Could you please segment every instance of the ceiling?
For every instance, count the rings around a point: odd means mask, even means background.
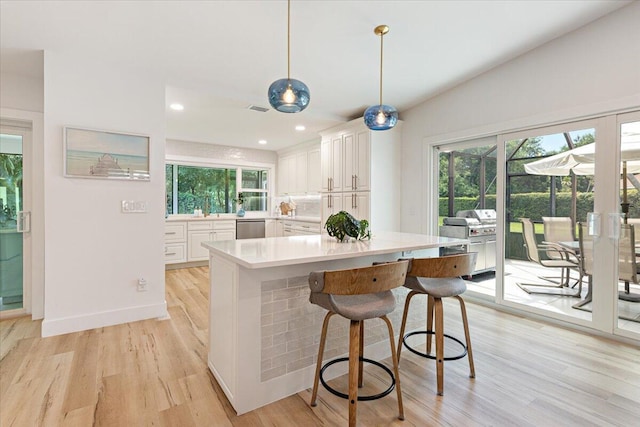
[[[166,83],[167,138],[235,146],[276,150],[317,138],[318,131],[362,115],[367,107],[378,103],[380,39],[372,32],[375,26],[386,23],[391,29],[384,39],[384,63],[383,102],[394,106],[402,112],[475,76],[626,5],[628,1],[364,1],[293,0],[291,6],[291,77],[304,81],[311,90],[311,102],[307,109],[297,114],[285,114],[270,110],[264,113],[248,110],[249,105],[269,107],[265,94],[270,83],[287,75],[287,4],[285,0],[255,1],[244,0],[228,1],[2,1],[0,5],[0,63],[3,72],[34,73],[33,60],[42,64],[42,57],[32,51],[49,50],[71,52],[108,63],[113,66],[162,78]],[[174,102],[184,104],[185,110],[177,113],[167,107]],[[307,126],[302,133],[293,129],[298,124]],[[259,139],[268,140],[267,145],[257,145]]]

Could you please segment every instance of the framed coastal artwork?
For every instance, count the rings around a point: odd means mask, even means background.
[[[71,177],[134,180],[149,180],[149,146],[150,140],[148,136],[70,127],[64,127],[64,176]]]

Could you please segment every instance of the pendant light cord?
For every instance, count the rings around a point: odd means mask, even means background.
[[[287,79],[290,80],[290,0],[288,0],[288,8],[287,29]]]
[[[384,34],[380,34],[381,39],[381,43],[380,66],[380,100],[379,104],[382,105],[382,94],[383,74],[383,40]]]

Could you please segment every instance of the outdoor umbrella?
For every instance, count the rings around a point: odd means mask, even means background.
[[[591,143],[532,162],[524,166],[527,173],[535,175],[560,176],[567,176],[572,172],[576,175],[593,175],[595,168],[595,143]],[[634,186],[640,190],[640,183],[632,174],[640,172],[640,135],[634,133],[627,135],[623,134],[621,144],[621,168],[620,173],[627,179],[623,179],[623,193],[622,210],[625,215],[625,223],[626,221],[628,212],[627,187],[627,180],[631,181]]]
[[[594,175],[595,151],[595,143],[591,143],[538,160],[525,165],[525,171],[530,174],[536,175],[559,176],[568,176],[572,170],[577,175]],[[623,140],[621,147],[621,160],[623,164],[620,172],[626,161],[627,173],[640,173],[640,140],[626,141]]]

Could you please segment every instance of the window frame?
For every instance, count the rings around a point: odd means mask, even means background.
[[[273,198],[275,163],[248,162],[234,162],[221,159],[212,160],[187,156],[168,156],[165,157],[165,172],[167,164],[183,166],[207,168],[232,169],[236,169],[236,193],[233,197],[237,197],[237,193],[245,191],[266,193],[267,201],[271,196]],[[267,189],[262,189],[242,188],[242,169],[253,170],[267,170]],[[177,171],[174,167],[174,175],[172,179],[172,187],[173,191],[172,198],[172,207],[175,212],[167,212],[167,216],[172,215],[185,215],[176,213],[177,205]],[[250,212],[256,212],[269,213],[269,203],[267,202],[264,210]],[[224,215],[235,215],[235,211],[231,213],[224,213]],[[166,208],[166,195],[165,197],[165,210]]]

